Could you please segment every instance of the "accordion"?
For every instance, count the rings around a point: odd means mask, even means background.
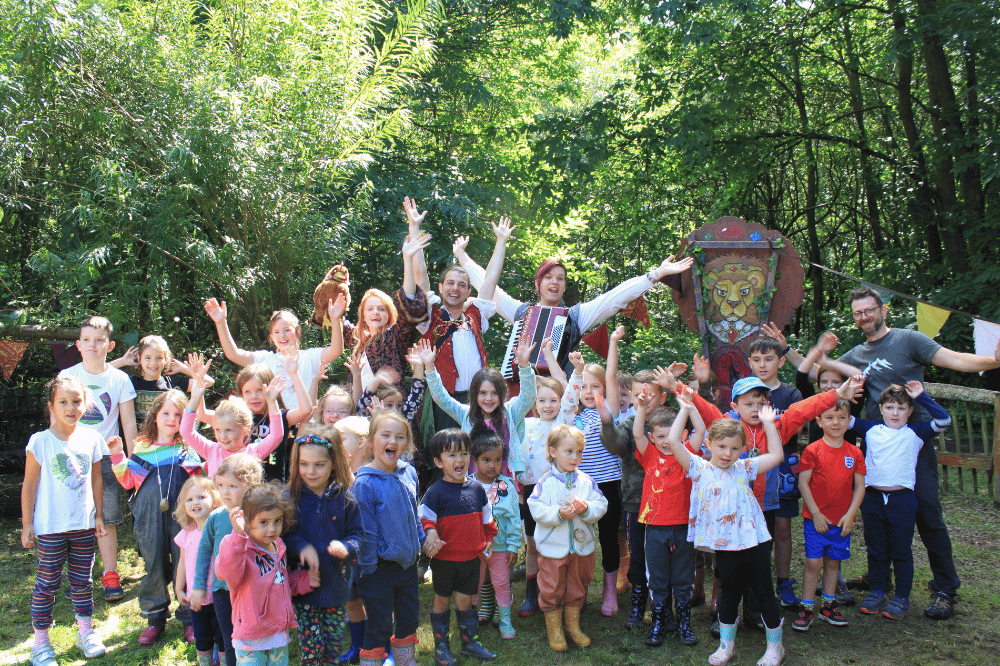
[[[513,324],[503,362],[501,372],[507,381],[516,381],[517,376],[516,367],[517,362],[515,352],[519,342],[523,338],[530,344],[535,344],[530,357],[531,365],[540,373],[547,374],[548,366],[541,350],[542,341],[550,337],[553,342],[553,355],[558,355],[563,341],[564,333],[568,320],[569,312],[568,308],[558,307],[531,306],[521,318]]]

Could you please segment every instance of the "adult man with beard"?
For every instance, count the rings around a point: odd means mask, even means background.
[[[957,352],[944,347],[927,336],[914,330],[886,327],[885,319],[888,309],[877,292],[867,286],[851,291],[849,301],[855,324],[865,335],[866,340],[841,357],[832,367],[849,375],[860,373],[866,376],[867,415],[870,420],[883,422],[878,407],[880,393],[890,384],[904,385],[911,380],[923,381],[923,368],[928,364],[963,372],[980,372],[1000,367],[1000,344],[993,357]],[[931,602],[924,612],[931,619],[947,619],[951,617],[960,581],[954,563],[950,538],[943,517],[938,489],[938,470],[936,450],[932,444],[921,447],[917,462],[915,491],[918,501],[917,530],[927,550],[933,578],[929,583]],[[930,420],[918,405],[914,410],[913,421]]]
[[[497,311],[492,301],[481,298],[471,299],[471,283],[468,273],[460,265],[449,265],[440,275],[437,294],[428,294],[426,309],[412,307],[423,300],[401,289],[396,292],[394,300],[401,315],[397,323],[405,339],[426,338],[437,350],[435,365],[448,392],[461,402],[468,404],[468,390],[473,375],[487,364],[487,354],[483,342],[483,332],[487,330],[489,318]],[[414,201],[406,196],[404,205],[410,225],[410,234],[420,233],[419,227],[427,213],[418,211]],[[428,290],[429,285],[423,255],[421,251],[413,263],[419,290]],[[435,430],[460,427],[457,423],[433,402]],[[463,252],[468,238],[459,238],[454,245]]]

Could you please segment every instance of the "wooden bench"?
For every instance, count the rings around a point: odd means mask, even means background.
[[[938,436],[938,464],[942,467],[941,486],[945,491],[951,488],[953,475],[957,477],[958,491],[966,491],[967,476],[971,486],[970,491],[975,494],[986,493],[992,497],[995,505],[1000,508],[1000,484],[994,484],[994,471],[1000,468],[1000,447],[996,444],[1000,435],[1000,392],[945,384],[926,383],[925,390],[949,412],[952,418],[952,425]]]

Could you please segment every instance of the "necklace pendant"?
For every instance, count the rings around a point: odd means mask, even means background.
[[[167,498],[162,498],[160,501],[159,507],[161,512],[167,512],[169,509],[169,503]]]

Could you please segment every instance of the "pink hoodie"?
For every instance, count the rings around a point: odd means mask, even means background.
[[[277,551],[273,553],[263,549],[243,534],[233,532],[223,537],[215,565],[215,574],[228,583],[232,602],[233,638],[247,640],[267,638],[297,627],[291,599],[292,594],[304,594],[310,591],[307,571],[296,571],[289,575],[285,558],[286,548],[280,537],[275,542]]]

